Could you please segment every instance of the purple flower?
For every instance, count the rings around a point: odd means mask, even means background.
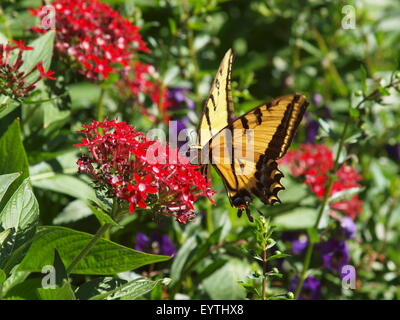
[[[321,286],[320,281],[313,276],[314,275],[310,275],[310,276],[306,278],[303,284],[302,289],[298,297],[299,300],[317,300],[321,299]],[[299,276],[295,276],[292,280],[290,288],[290,291],[295,292],[299,280]]]
[[[306,143],[309,144],[315,144],[315,139],[318,133],[318,131],[320,126],[318,122],[315,120],[311,119],[307,121],[306,126]]]
[[[316,105],[317,106],[321,106],[323,103],[323,96],[321,94],[317,93],[312,95],[311,100],[312,104]]]
[[[170,110],[186,110],[184,109],[194,110],[195,105],[193,101],[187,97],[188,89],[182,88],[168,88],[167,94],[167,98]]]
[[[303,235],[298,240],[294,240],[292,243],[292,250],[293,254],[300,254],[306,249],[308,244],[308,240],[307,236]]]
[[[161,254],[169,256],[175,255],[176,251],[176,246],[167,235],[162,235],[161,240],[161,251],[160,249]]]
[[[139,232],[136,235],[136,239],[135,250],[156,254],[158,254],[170,256],[176,254],[176,247],[174,243],[170,239],[167,235],[161,235],[157,233],[153,233],[150,238],[143,233]]]
[[[186,116],[185,116],[181,119],[176,121],[176,129],[178,136],[180,132],[185,129],[190,125],[190,119]]]
[[[332,238],[327,241],[319,244],[322,257],[325,268],[329,269],[335,272],[340,272],[344,265],[348,264],[349,260],[349,251],[346,242],[333,238]]]
[[[292,253],[295,254],[302,254],[307,247],[308,243],[308,238],[306,234],[298,232],[293,232],[287,231],[289,232],[285,232],[282,236],[282,240],[285,241],[290,241],[292,244]]]
[[[142,251],[147,251],[150,243],[150,238],[143,233],[139,232],[136,235],[136,237],[135,250]]]
[[[305,113],[306,125],[306,143],[309,144],[315,144],[315,139],[318,133],[319,127],[320,127],[319,123],[315,120],[311,118],[311,116],[309,112],[307,112]]]
[[[385,148],[387,152],[389,157],[396,161],[399,161],[400,159],[400,143],[399,143],[395,145],[386,145]]]
[[[352,219],[348,217],[343,217],[341,220],[340,226],[342,231],[343,231],[344,235],[347,239],[352,239],[355,237],[356,229],[357,229],[356,225]]]

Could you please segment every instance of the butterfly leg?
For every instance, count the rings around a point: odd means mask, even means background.
[[[248,219],[250,222],[254,222],[254,218],[252,216],[250,212],[250,209],[247,207],[244,209],[238,209],[237,217],[238,215],[239,219],[242,215],[243,211],[244,210],[246,211],[246,216],[247,214]]]

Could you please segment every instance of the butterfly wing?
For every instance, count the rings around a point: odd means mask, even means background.
[[[233,55],[231,48],[226,53],[219,67],[212,84],[209,96],[206,101],[198,130],[199,136],[199,144],[202,148],[210,141],[212,137],[229,124],[233,107],[231,93],[231,74]]]
[[[299,94],[294,94],[273,99],[255,108],[234,121],[214,137],[212,139],[210,145],[210,154],[214,167],[222,178],[232,205],[240,209],[247,209],[252,200],[252,195],[259,197],[264,203],[271,204],[280,201],[276,193],[285,188],[279,183],[283,173],[278,169],[276,160],[282,157],[288,149],[308,104],[305,97]]]

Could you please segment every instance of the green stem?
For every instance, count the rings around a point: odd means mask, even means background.
[[[212,206],[210,202],[208,200],[206,203],[206,224],[208,233],[211,234],[214,230],[213,218],[212,213]]]
[[[326,192],[325,193],[313,228],[317,230],[319,225],[325,208],[328,202],[329,196],[331,192],[332,186],[335,179],[334,173],[336,172],[339,166],[339,159],[343,148],[346,135],[351,120],[350,116],[348,116],[342,131],[336,156],[332,172],[329,176]],[[295,291],[295,299],[297,299],[300,293],[306,277],[307,271],[309,268],[313,251],[315,244],[311,241],[309,245],[308,245],[304,260],[303,265],[302,271]]]
[[[103,121],[104,119],[105,110],[104,109],[104,99],[106,90],[102,87],[100,93],[99,99],[97,105],[97,120],[99,121]]]
[[[94,236],[82,250],[73,260],[70,264],[66,270],[68,276],[81,261],[90,251],[96,244],[106,233],[110,228],[113,224],[107,223],[103,224]],[[118,203],[116,199],[114,199],[113,204],[112,210],[111,217],[115,217],[118,210]]]
[[[79,263],[90,251],[93,247],[102,237],[106,232],[112,225],[112,224],[107,223],[102,226],[91,240],[83,249],[73,260],[69,266],[66,271],[68,275],[73,271],[73,270]]]
[[[264,247],[263,254],[263,271],[262,288],[262,292],[261,299],[264,300],[266,299],[266,281],[267,275],[266,277],[267,257],[267,247]]]

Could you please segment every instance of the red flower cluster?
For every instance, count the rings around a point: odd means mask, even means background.
[[[328,147],[321,145],[314,145],[306,144],[301,146],[298,150],[289,151],[281,161],[282,164],[286,164],[289,168],[292,175],[296,177],[301,175],[305,175],[305,183],[310,186],[311,191],[316,194],[318,198],[322,199],[326,191],[329,172],[333,169],[334,163],[332,151]],[[355,169],[345,164],[343,164],[335,173],[337,178],[333,183],[330,196],[347,189],[360,187],[358,182],[362,177],[357,173]],[[338,202],[331,204],[331,208],[343,212],[354,220],[362,209],[362,201],[359,200],[358,195],[354,195],[351,199]]]
[[[133,25],[108,6],[97,0],[56,0],[51,4],[55,7],[56,27],[56,42],[55,47],[62,55],[71,57],[78,62],[78,68],[80,73],[90,80],[100,80],[108,77],[109,74],[118,71],[118,66],[129,67],[133,53],[140,51],[145,52],[150,52],[138,31],[138,27]],[[47,13],[46,7],[40,7],[42,8],[30,10],[33,15],[43,19]],[[32,28],[32,30],[41,32],[40,28]]]
[[[94,121],[89,125],[83,125],[84,129],[78,132],[85,135],[81,144],[75,145],[81,147],[87,147],[90,154],[81,156],[77,163],[80,171],[89,174],[95,181],[96,187],[105,190],[108,197],[115,197],[128,201],[130,205],[130,210],[132,214],[137,206],[143,209],[150,208],[155,214],[163,214],[174,217],[180,223],[186,223],[196,216],[194,209],[194,202],[201,196],[206,196],[212,201],[211,197],[214,193],[206,179],[201,174],[197,166],[190,164],[187,158],[179,154],[179,152],[154,140],[148,140],[143,134],[124,122],[110,121],[105,120],[101,122]]]
[[[9,44],[0,44],[0,94],[8,96],[15,100],[19,100],[28,96],[31,91],[36,88],[36,83],[42,79],[46,78],[54,80],[55,78],[51,75],[55,73],[51,71],[45,71],[42,62],[40,62],[30,71],[26,73],[20,69],[24,62],[22,58],[23,51],[33,50],[33,48],[25,45],[22,41],[18,41],[14,40],[15,47]],[[26,83],[26,78],[36,71],[37,69],[39,72],[38,78],[34,81],[30,83]],[[18,49],[18,53],[15,59],[11,58],[11,51]]]

